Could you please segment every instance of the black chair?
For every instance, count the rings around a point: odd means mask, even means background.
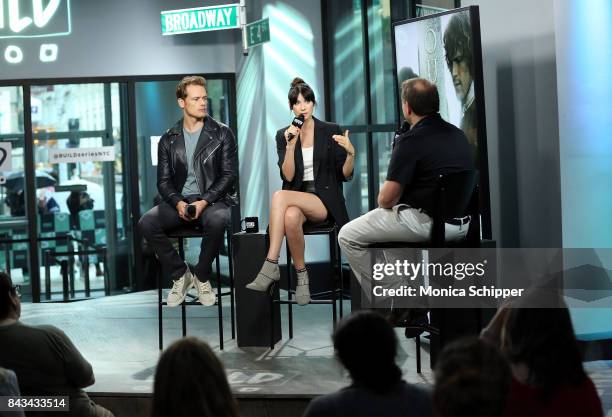
[[[218,318],[220,349],[224,350],[223,318],[222,301],[224,296],[230,296],[231,329],[232,339],[235,339],[235,320],[234,289],[233,268],[231,254],[231,245],[230,232],[228,228],[226,234],[228,249],[230,290],[222,293],[221,282],[220,259],[220,253],[217,254],[215,262],[217,278],[217,294]],[[185,260],[184,249],[184,239],[205,237],[200,226],[186,225],[172,230],[168,235],[169,238],[178,240],[178,248],[181,259]],[[163,331],[162,320],[163,306],[168,304],[162,299],[162,293],[161,274],[157,274],[158,300],[158,323],[159,349],[163,351]],[[186,337],[186,305],[200,305],[196,296],[188,294],[186,299],[181,305],[182,327],[182,336]]]
[[[434,211],[432,215],[432,226],[430,240],[423,242],[391,242],[382,244],[378,243],[368,247],[373,248],[424,248],[473,247],[480,247],[480,230],[479,203],[477,183],[478,175],[476,170],[467,170],[438,176],[434,199]],[[406,326],[407,330],[415,333],[417,373],[421,373],[421,344],[420,333],[429,332],[432,344],[438,343],[441,335],[441,327],[435,324],[445,322],[444,317],[432,317],[431,324],[411,325]],[[455,241],[445,241],[445,223],[462,223],[467,216],[471,218],[466,239]],[[432,363],[434,363],[436,352],[432,350]],[[432,311],[432,316],[436,316],[436,312]]]
[[[332,289],[315,293],[311,293],[311,300],[309,304],[332,304],[332,317],[334,329],[337,321],[337,301],[339,301],[340,307],[340,319],[343,315],[343,305],[344,287],[342,271],[340,247],[338,243],[338,234],[339,228],[335,223],[328,221],[326,223],[314,224],[307,222],[303,226],[303,232],[304,236],[322,235],[327,235],[329,240],[330,262],[332,269]],[[288,243],[286,246],[287,264],[286,276],[287,282],[287,300],[274,299],[275,289],[279,282],[273,284],[269,289],[270,299],[270,348],[274,350],[274,341],[273,324],[275,319],[274,312],[274,304],[286,304],[288,308],[289,334],[289,338],[293,338],[293,313],[292,309],[293,305],[297,303],[293,298],[295,292],[292,288],[292,278],[295,273],[294,268],[291,267],[291,255]],[[331,295],[331,299],[319,299],[319,297],[327,297]],[[312,276],[310,280],[312,283]]]

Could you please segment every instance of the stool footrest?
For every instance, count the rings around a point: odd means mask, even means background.
[[[312,300],[307,304],[334,304],[335,300]],[[274,303],[281,304],[297,304],[297,300],[273,300],[272,302]]]

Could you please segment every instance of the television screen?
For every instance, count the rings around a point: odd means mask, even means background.
[[[483,216],[483,237],[490,237],[490,222],[485,120],[484,113],[484,97],[482,81],[482,65],[478,6],[473,6],[395,23],[393,33],[394,37],[396,73],[399,92],[403,81],[416,77],[426,78],[437,85],[440,97],[440,113],[443,118],[463,130],[473,148],[476,165],[480,175],[480,191],[481,212]]]

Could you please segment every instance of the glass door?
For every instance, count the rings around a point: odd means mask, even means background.
[[[26,214],[24,148],[24,119],[23,88],[19,86],[0,87],[0,268],[8,273],[16,285],[21,285],[23,294],[25,299],[30,299],[32,291],[32,285],[30,276],[29,263],[28,223],[26,219]]]
[[[126,140],[121,124],[120,90],[124,87],[118,83],[35,85],[31,87],[31,111],[36,183],[36,207],[41,269],[41,300],[76,299],[107,295],[116,290],[131,286],[131,269],[128,265],[128,254],[130,246],[125,230],[125,195],[123,187],[123,167],[122,142]]]

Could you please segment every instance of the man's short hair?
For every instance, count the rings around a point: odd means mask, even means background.
[[[206,81],[204,77],[198,76],[186,76],[181,80],[177,86],[176,91],[176,95],[177,99],[183,99],[187,97],[187,86],[192,85],[198,85],[204,87],[206,90]]]
[[[452,64],[455,57],[460,56],[466,63],[473,78],[473,65],[472,54],[473,48],[470,19],[468,14],[463,12],[453,16],[450,21],[445,31],[443,39],[446,57],[446,62],[449,69],[452,73]]]
[[[414,78],[404,81],[402,84],[402,100],[408,103],[413,112],[419,116],[428,116],[439,112],[440,102],[438,90],[436,85],[425,79],[421,78]]]

